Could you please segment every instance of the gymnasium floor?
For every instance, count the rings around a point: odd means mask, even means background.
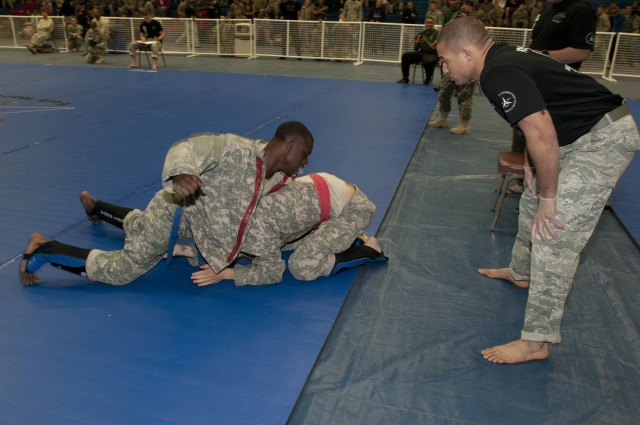
[[[481,424],[544,423],[637,424],[639,392],[640,314],[638,295],[639,249],[613,212],[607,209],[583,256],[563,324],[563,343],[553,349],[550,361],[500,367],[482,360],[478,350],[519,336],[526,291],[483,279],[474,271],[479,267],[498,267],[507,263],[516,227],[515,199],[508,199],[495,233],[489,232],[491,198],[498,181],[495,166],[496,153],[509,148],[510,130],[477,94],[470,136],[454,137],[444,130],[424,129],[436,94],[426,87],[384,83],[398,79],[398,66],[335,64],[312,62],[168,57],[170,69],[151,73],[122,70],[126,56],[110,55],[107,67],[81,67],[81,58],[67,54],[29,56],[26,52],[2,51],[8,59],[0,65],[2,105],[0,173],[4,179],[0,271],[3,305],[0,315],[0,423],[199,424]],[[125,288],[95,285],[53,269],[45,270],[40,287],[24,288],[17,283],[17,260],[29,233],[36,230],[67,242],[115,249],[122,236],[112,228],[91,226],[82,216],[76,194],[83,189],[96,190],[101,198],[141,207],[158,187],[161,162],[170,143],[188,134],[211,129],[267,138],[282,118],[303,120],[313,129],[317,142],[308,171],[329,171],[357,182],[379,207],[370,231],[376,231],[391,262],[303,285],[291,280],[265,288],[237,288],[224,284],[202,289],[184,283],[187,264],[160,268]],[[637,81],[609,86],[627,97],[640,97]],[[18,113],[17,106],[26,106],[38,112]]]

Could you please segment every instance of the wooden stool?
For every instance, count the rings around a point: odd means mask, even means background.
[[[496,191],[492,209],[494,213],[493,219],[491,225],[491,231],[494,231],[509,185],[513,180],[522,179],[524,178],[524,153],[508,152],[500,152],[498,155],[498,172],[502,174],[501,184]]]

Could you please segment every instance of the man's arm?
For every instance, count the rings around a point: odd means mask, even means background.
[[[196,191],[198,187],[202,187],[200,177],[204,172],[215,168],[222,158],[225,152],[227,144],[227,137],[223,135],[205,134],[188,138],[173,145],[169,150],[165,159],[162,176],[164,187],[168,189],[173,188],[178,194],[185,195],[177,188],[173,183],[184,184],[185,190],[191,194]],[[182,181],[178,183],[179,178],[173,178],[180,175],[184,175],[189,176]]]
[[[567,47],[559,50],[555,50],[547,51],[548,55],[553,58],[563,63],[571,64],[578,62],[583,62],[588,59],[591,53],[591,49],[579,49],[571,47]]]
[[[534,218],[531,233],[531,241],[535,242],[538,235],[543,241],[548,242],[548,237],[557,238],[557,234],[553,226],[563,229],[565,225],[555,217],[556,211],[559,166],[560,162],[559,145],[555,128],[548,110],[544,110],[532,114],[519,121],[518,125],[525,135],[527,142],[527,154],[534,166],[536,171],[538,199],[538,210]]]

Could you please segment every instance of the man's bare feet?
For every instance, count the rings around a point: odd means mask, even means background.
[[[508,268],[502,268],[500,269],[478,269],[478,272],[482,275],[493,279],[497,279],[506,280],[521,288],[525,289],[529,288],[529,280],[515,280],[511,275]]]
[[[80,195],[80,199],[88,220],[94,224],[101,224],[102,220],[97,219],[91,214],[96,204],[96,198],[91,195],[88,191],[83,191]]]
[[[372,236],[368,236],[364,245],[374,249],[375,250],[380,253],[382,252],[382,249],[380,244],[376,237]]]
[[[482,350],[481,353],[486,360],[499,364],[514,364],[526,362],[534,360],[542,360],[548,358],[550,351],[549,342],[539,342],[520,339],[506,344],[493,347]]]
[[[40,281],[36,273],[31,273],[26,271],[26,265],[27,259],[23,258],[20,262],[19,267],[19,274],[21,282],[25,285],[30,285],[41,282]],[[24,252],[26,254],[30,254],[34,252],[38,247],[49,240],[43,234],[33,233],[30,237],[26,248]]]

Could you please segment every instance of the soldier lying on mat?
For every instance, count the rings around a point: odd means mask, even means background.
[[[250,264],[227,267],[217,274],[198,254],[196,246],[175,245],[171,250],[172,255],[193,257],[198,256],[203,265],[191,277],[193,283],[199,286],[206,286],[227,279],[235,280],[236,285],[254,285],[275,283],[281,281],[285,268],[280,249],[295,249],[289,260],[289,269],[294,277],[301,280],[310,280],[369,262],[387,261],[375,237],[364,238],[360,236],[369,222],[375,208],[366,196],[356,187],[334,176],[323,173],[303,177],[270,195],[263,197],[256,210],[254,220],[241,250],[253,259]],[[49,263],[61,269],[86,276],[86,263],[91,251],[52,241],[39,234],[32,234],[20,270],[23,284],[38,283],[35,273],[43,264]],[[87,192],[82,192],[81,200],[89,218],[95,223],[105,221],[121,228],[126,216],[134,210],[97,200]]]

